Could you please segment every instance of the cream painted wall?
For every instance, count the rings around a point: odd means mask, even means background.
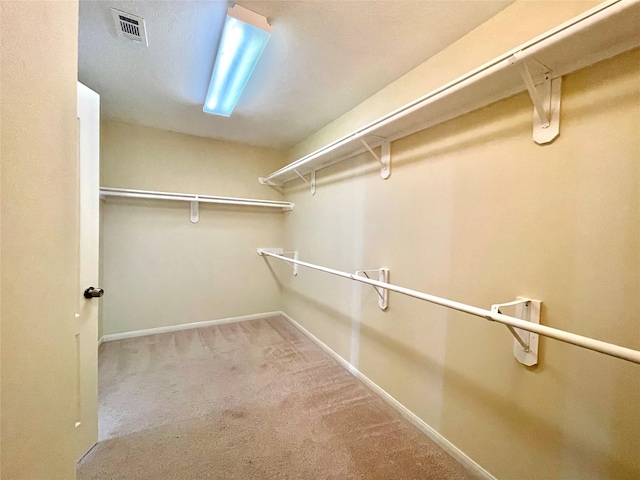
[[[365,155],[318,172],[318,189],[314,198],[297,183],[288,188],[288,198],[298,206],[285,223],[286,248],[298,250],[303,260],[348,271],[364,268],[390,267],[393,283],[484,307],[523,295],[544,300],[542,323],[640,350],[640,326],[637,321],[640,275],[640,51],[636,50],[564,78],[561,135],[555,143],[542,147],[531,142],[531,103],[525,93],[393,143],[393,173],[389,181],[380,180],[377,166]],[[640,370],[638,366],[554,341],[542,339],[540,365],[529,369],[517,363],[511,354],[513,341],[506,328],[391,293],[389,311],[378,311],[374,290],[304,268],[295,280],[283,275],[284,310],[499,479],[555,478],[637,478],[640,474],[640,410]]]
[[[201,204],[199,224],[189,222],[189,204],[160,201],[110,199],[102,202],[103,222],[103,282],[104,286],[102,334],[107,334],[280,310],[280,293],[277,279],[255,252],[261,246],[280,246],[283,242],[283,222],[288,213],[269,209]],[[258,184],[257,177],[280,166],[283,157],[274,151],[104,120],[101,131],[101,182],[103,186],[281,200],[282,194]]]
[[[0,1],[1,93],[0,97],[1,137],[0,272],[1,372],[1,405],[0,476],[4,479],[75,479],[75,449],[74,426],[76,411],[75,309],[77,302],[77,137],[76,104],[78,6],[77,1],[57,2],[18,2]]]
[[[288,184],[286,199],[296,202],[296,210],[285,220],[285,248],[299,251],[303,260],[344,270],[390,267],[391,282],[483,307],[524,295],[544,300],[542,323],[640,350],[640,326],[637,321],[640,287],[640,52],[636,50],[564,78],[561,135],[555,143],[542,147],[531,142],[531,103],[525,93],[393,143],[392,178],[381,181],[378,167],[365,155],[317,172],[318,190],[313,198],[299,181]],[[640,478],[640,411],[640,370],[638,366],[543,338],[539,367],[529,369],[518,364],[511,354],[513,340],[506,328],[391,293],[389,311],[378,310],[374,289],[303,268],[296,279],[282,271],[284,310],[484,467],[500,479],[577,478]],[[289,159],[299,157],[454,77],[593,6],[592,2],[518,2],[472,33],[288,152]]]

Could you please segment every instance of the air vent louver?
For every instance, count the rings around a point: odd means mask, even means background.
[[[148,46],[145,24],[143,18],[124,12],[111,8],[112,13],[116,27],[116,31],[121,38],[126,38],[145,45]]]

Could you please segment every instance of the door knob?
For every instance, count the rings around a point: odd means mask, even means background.
[[[84,297],[88,299],[90,299],[96,297],[102,297],[104,294],[104,290],[100,288],[90,287],[84,291]]]

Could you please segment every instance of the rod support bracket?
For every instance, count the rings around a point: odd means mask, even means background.
[[[282,187],[282,185],[277,183],[273,182],[266,177],[258,177],[258,180],[260,184],[274,187]]]
[[[298,275],[298,264],[287,261],[289,258],[284,255],[292,255],[292,260],[298,260],[298,251],[289,252],[285,252],[283,248],[257,248],[257,254],[261,256],[265,256],[265,252],[268,253],[279,256],[283,260],[292,268],[294,277]]]
[[[534,59],[523,59],[520,52],[516,52],[509,60],[512,65],[516,65],[534,106],[533,117],[533,141],[539,145],[549,143],[559,136],[561,89],[561,76],[552,80],[552,73],[549,68]]]
[[[357,270],[355,273],[356,276],[363,276],[370,279],[372,278],[367,273],[377,273],[377,281],[385,283],[389,283],[389,269],[385,268],[379,268],[381,269],[365,270]],[[381,310],[386,310],[388,307],[388,289],[372,285],[378,296],[378,305]]]
[[[379,157],[378,155],[364,138],[358,138],[362,144],[369,152],[381,165],[381,179],[388,179],[390,175],[391,163],[391,156],[390,147],[391,143],[389,139],[383,138],[381,145],[380,143],[381,150],[381,154]]]
[[[190,201],[190,221],[193,223],[198,223],[199,219],[199,204],[198,197],[197,197],[192,201]]]
[[[532,366],[537,364],[538,360],[538,351],[539,335],[534,333],[506,325],[509,330],[514,337],[513,354],[517,361],[527,366]],[[490,310],[494,313],[502,313],[500,309],[515,306],[515,313],[514,317],[534,323],[539,325],[540,319],[541,301],[523,297],[517,297],[517,300],[506,303],[492,305]]]
[[[293,271],[293,275],[296,276],[298,275],[298,264],[296,263],[288,262],[286,257],[283,257],[286,255],[291,255],[293,260],[298,260],[299,258],[299,252],[297,251],[294,251],[290,252],[282,252],[283,260],[291,267]]]
[[[265,252],[274,254],[278,255],[282,255],[283,251],[283,248],[257,248],[257,254],[261,256],[265,256]]]
[[[390,175],[391,171],[391,143],[388,139],[384,139],[381,145],[381,159],[380,161],[382,165],[381,168],[381,179],[388,179]]]
[[[310,188],[311,195],[315,195],[316,191],[316,172],[315,170],[311,171],[310,177],[310,181],[307,181],[305,177],[302,175],[296,170],[292,170],[295,172],[297,176],[305,182]]]

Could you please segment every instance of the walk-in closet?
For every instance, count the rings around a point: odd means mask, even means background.
[[[640,477],[640,1],[465,0],[459,1],[154,1],[84,0],[41,4],[9,1],[2,5],[2,302],[1,347],[2,479],[344,479],[628,480]],[[21,18],[33,18],[35,36],[27,38]]]

